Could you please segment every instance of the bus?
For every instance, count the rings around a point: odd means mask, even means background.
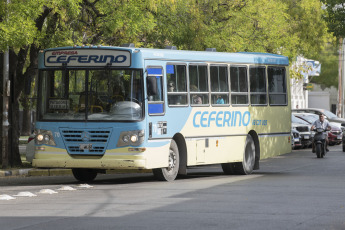
[[[225,174],[250,174],[259,168],[259,160],[291,152],[291,107],[288,71],[289,60],[286,56],[264,53],[230,53],[218,52],[213,49],[202,51],[177,50],[175,46],[163,49],[137,48],[131,45],[117,47],[111,46],[79,46],[52,48],[40,51],[38,66],[39,70],[37,92],[37,120],[35,124],[35,153],[32,165],[37,168],[62,168],[71,169],[75,178],[80,181],[91,181],[100,173],[105,173],[109,170],[135,170],[152,171],[157,180],[172,181],[179,175],[187,175],[187,168],[201,165],[220,164]]]

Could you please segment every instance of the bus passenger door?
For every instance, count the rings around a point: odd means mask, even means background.
[[[167,122],[164,117],[165,113],[164,107],[163,86],[163,71],[161,67],[150,67],[146,69],[147,75],[146,81],[147,85],[148,109],[148,124],[149,132],[148,134],[150,139],[161,138],[167,136]]]

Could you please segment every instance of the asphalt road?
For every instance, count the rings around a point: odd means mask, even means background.
[[[188,169],[189,175],[172,182],[159,182],[154,180],[151,174],[113,175],[101,175],[90,185],[79,185],[72,176],[52,177],[0,178],[0,195],[6,195],[16,199],[6,200],[0,200],[0,230],[39,229],[191,229],[243,229],[247,230],[288,229],[345,229],[345,154],[341,150],[340,146],[333,146],[325,159],[317,159],[310,149],[293,151],[292,153],[262,161],[260,170],[249,176],[227,176],[223,174],[219,165]],[[58,192],[53,194],[41,193],[48,191]],[[31,197],[17,195],[36,195]]]

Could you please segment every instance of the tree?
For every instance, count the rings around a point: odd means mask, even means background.
[[[39,1],[33,0],[29,1],[19,0],[12,0],[9,4],[1,3],[0,17],[3,19],[0,23],[0,49],[3,50],[8,46],[10,47],[9,51],[10,65],[10,72],[13,88],[11,96],[10,125],[12,145],[10,154],[12,160],[10,163],[12,166],[21,165],[21,161],[18,147],[19,145],[19,99],[24,87],[26,79],[31,78],[37,75],[37,62],[38,52],[42,45],[52,43],[70,32],[65,24],[66,20],[65,14],[69,14],[73,18],[74,13],[77,12],[79,0],[61,1]],[[59,19],[59,26],[56,25]]]
[[[198,1],[190,1],[176,0],[174,4],[163,3],[157,11],[156,17],[157,25],[148,38],[149,43],[155,44],[159,47],[163,47],[168,44],[175,45],[180,49],[203,50],[208,47],[217,48],[218,51],[237,52],[249,51],[250,52],[266,52],[282,54],[288,56],[292,61],[299,55],[311,56],[321,51],[324,43],[329,36],[326,25],[322,17],[323,13],[321,7],[321,3],[317,0],[309,0],[305,1],[297,0],[282,1],[256,0],[238,0],[232,1],[220,0]]]
[[[316,83],[321,85],[324,87],[332,87],[330,86],[338,87],[338,64],[339,62],[338,57],[339,57],[338,53],[337,44],[335,44],[335,41],[330,41],[326,46],[325,50],[319,55],[318,60],[322,65],[320,76],[316,76],[311,79],[311,83]]]
[[[340,0],[321,0],[324,4],[328,14],[324,16],[327,23],[329,31],[333,33],[337,38],[344,38],[345,36],[345,5],[344,1]]]

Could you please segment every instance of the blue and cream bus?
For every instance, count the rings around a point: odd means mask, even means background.
[[[179,174],[187,174],[187,167],[211,164],[221,164],[225,174],[250,174],[253,170],[258,169],[260,160],[270,157],[290,152],[291,148],[290,137],[291,121],[288,68],[289,62],[287,57],[264,53],[226,53],[211,51],[185,51],[173,49],[154,49],[126,47],[90,46],[81,46],[46,49],[40,52],[39,63],[37,118],[35,130],[35,156],[32,165],[39,168],[71,168],[76,180],[89,181],[109,169],[151,169],[157,179],[171,181]]]

